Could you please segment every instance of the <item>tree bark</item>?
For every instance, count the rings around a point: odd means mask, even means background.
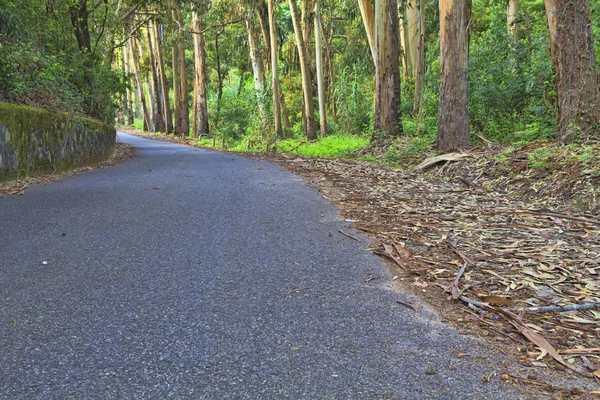
[[[317,138],[314,114],[314,109],[310,76],[310,66],[307,59],[307,53],[297,9],[296,0],[289,0],[290,10],[295,33],[300,62],[300,66],[302,78],[302,85],[304,104],[305,125],[304,128],[306,136],[310,140],[314,140]]]
[[[417,54],[417,60],[415,80],[415,89],[413,105],[413,115],[419,115],[419,132],[423,130],[422,123],[422,101],[424,85],[424,72],[425,68],[424,63],[425,28],[425,19],[424,6],[425,0],[418,0],[419,5],[418,20],[418,31]]]
[[[595,56],[594,41],[592,35],[589,4],[587,0],[573,0],[567,1],[545,0],[546,12],[553,68],[556,76],[556,82],[558,106],[558,137],[561,142],[567,143],[572,141],[579,136],[587,138],[592,134],[597,134],[600,130],[598,126],[600,122],[600,90],[598,84],[598,72],[595,65]]]
[[[396,135],[402,132],[400,113],[400,103],[399,45],[397,0],[376,0],[375,11],[375,53],[376,57],[375,72],[376,77],[375,84],[375,104],[374,135],[371,140],[376,140],[375,133],[381,133],[388,135]]]
[[[440,88],[440,99],[438,117],[438,131],[437,146],[440,151],[446,152],[469,146],[468,90],[467,76],[468,70],[468,49],[470,36],[471,0],[439,0],[440,14],[441,79]]]
[[[252,66],[253,74],[253,79],[257,100],[259,117],[262,123],[266,120],[266,116],[264,106],[264,79],[265,71],[262,52],[258,44],[258,35],[257,28],[254,24],[253,16],[247,13],[246,19],[245,20],[248,32],[248,40],[249,54]]]
[[[325,79],[323,71],[323,57],[322,30],[320,8],[319,0],[315,0],[314,22],[315,36],[315,49],[316,71],[317,76],[318,98],[320,122],[320,133],[321,137],[325,137],[328,131],[327,120],[326,90]]]
[[[194,58],[195,62],[194,73],[194,91],[193,114],[193,132],[194,136],[198,137],[209,134],[207,94],[206,89],[207,84],[206,79],[206,55],[204,37],[202,32],[203,28],[200,5],[198,5],[199,10],[192,11],[192,27],[194,43]]]
[[[131,56],[133,62],[133,66],[136,83],[136,87],[138,91],[137,95],[142,107],[143,125],[143,131],[152,131],[152,125],[146,102],[142,77],[140,72],[139,63],[139,55],[137,50],[137,46],[135,42],[135,37],[131,37],[129,40],[129,45]]]
[[[163,45],[161,37],[161,26],[157,23],[153,23],[152,26],[153,30],[152,31],[153,43],[156,50],[155,53],[156,57],[157,71],[159,79],[162,99],[162,112],[165,123],[165,132],[169,134],[173,132],[173,126],[169,95],[169,87],[167,79],[164,58]]]
[[[166,132],[166,123],[164,117],[164,94],[162,91],[161,78],[156,57],[156,45],[153,33],[153,24],[149,23],[146,30],[147,35],[147,50],[149,55],[152,87],[154,100],[153,117],[155,130],[159,132]]]
[[[175,126],[174,129],[176,135],[184,137],[189,136],[189,110],[188,87],[186,61],[185,57],[184,26],[184,20],[177,0],[172,2],[172,6],[173,16],[177,26],[174,30],[173,63],[174,99]]]
[[[401,37],[403,52],[403,58],[402,56],[404,75],[407,77],[415,77],[418,61],[418,52],[417,48],[418,44],[418,14],[417,5],[415,0],[407,0],[402,8],[401,33]]]
[[[89,13],[87,6],[87,0],[71,0],[69,6],[69,11],[71,22],[78,45],[79,49],[83,52],[91,53],[91,40],[88,23]]]
[[[508,0],[507,9],[507,26],[509,34],[510,35],[515,38],[518,38],[520,27],[517,19],[519,14],[520,7],[519,0]]]
[[[275,130],[277,139],[283,139],[283,132],[281,120],[281,95],[282,97],[278,73],[277,48],[276,34],[275,29],[274,4],[274,0],[268,0],[269,34],[270,38],[272,79],[273,103],[273,107]]]
[[[127,87],[125,97],[125,106],[127,117],[127,125],[134,125],[134,112],[133,101],[132,96],[133,98],[132,92],[129,87]],[[131,72],[130,63],[130,59],[127,45],[125,45],[122,50],[123,64],[124,68],[125,76],[129,76]]]
[[[377,64],[375,49],[375,14],[371,0],[358,0],[359,7],[367,36],[367,40],[370,48],[373,59],[374,64]]]
[[[262,33],[263,38],[265,45],[265,54],[264,54],[266,62],[265,61],[266,66],[271,65],[271,53],[272,55],[271,46],[271,41],[270,26],[269,19],[268,8],[264,0],[257,0],[257,8],[260,26]]]
[[[302,38],[304,42],[307,63],[310,67],[312,57],[310,45],[311,41],[311,37],[312,25],[313,20],[312,16],[314,12],[315,0],[300,0],[301,4],[301,16]]]

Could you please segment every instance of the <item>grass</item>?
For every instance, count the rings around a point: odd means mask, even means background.
[[[366,147],[369,143],[369,139],[364,137],[359,137],[351,135],[331,135],[314,142],[309,142],[302,139],[286,139],[277,143],[277,151],[282,153],[297,154],[303,156],[334,158],[352,158],[354,153],[361,148]]]

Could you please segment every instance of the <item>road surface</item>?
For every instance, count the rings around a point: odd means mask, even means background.
[[[119,134],[119,139],[138,148],[139,156],[119,165],[64,178],[58,182],[30,187],[21,195],[0,199],[0,397],[42,399],[350,399],[449,399],[518,398],[512,388],[498,383],[482,383],[482,377],[498,369],[497,356],[486,353],[476,340],[459,335],[428,311],[417,313],[396,303],[402,296],[385,287],[390,275],[379,258],[365,251],[368,239],[354,232],[358,242],[337,231],[352,232],[338,214],[337,209],[303,181],[271,163]],[[472,354],[467,358],[457,358],[455,352]]]

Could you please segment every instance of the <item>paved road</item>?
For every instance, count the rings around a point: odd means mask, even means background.
[[[498,367],[477,357],[484,352],[475,341],[458,335],[428,312],[417,314],[395,303],[400,296],[385,287],[390,276],[378,258],[363,250],[368,240],[354,241],[337,232],[348,227],[338,216],[336,208],[298,178],[269,163],[119,134],[121,140],[138,147],[140,156],[121,165],[65,178],[59,182],[27,188],[24,195],[0,199],[0,398],[107,399],[303,399],[516,398],[516,394],[500,384],[483,384],[481,378]],[[469,359],[456,359],[453,350],[472,354]],[[380,278],[364,284],[368,277]]]

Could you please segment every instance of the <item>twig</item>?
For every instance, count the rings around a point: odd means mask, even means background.
[[[532,210],[513,210],[513,213],[528,213],[536,215],[543,216],[553,217],[561,219],[566,219],[589,223],[593,224],[600,225],[600,221],[588,218],[583,217],[571,216],[567,214],[556,213],[552,212],[543,212]]]
[[[406,307],[411,309],[415,312],[419,312],[420,310],[420,308],[413,305],[409,303],[404,302],[400,300],[397,300],[396,302]]]
[[[301,288],[288,290],[286,294],[287,295],[297,292],[310,289],[310,287],[303,287]]]
[[[445,288],[444,292],[448,293],[448,292],[452,294],[453,299],[459,299],[458,287],[459,289],[459,281],[461,277],[464,273],[469,263],[474,264],[468,260],[462,253],[457,250],[455,246],[451,246],[454,252],[458,255],[463,259],[463,264],[457,275],[454,280],[449,286]]]
[[[526,308],[518,307],[509,308],[506,310],[519,313],[522,312],[561,312],[577,310],[586,310],[598,308],[600,305],[599,303],[586,303],[584,304],[580,304],[561,306],[553,306],[531,307],[524,307]]]
[[[359,239],[345,232],[340,229],[338,229],[339,232],[348,237],[354,240],[359,241]]]

